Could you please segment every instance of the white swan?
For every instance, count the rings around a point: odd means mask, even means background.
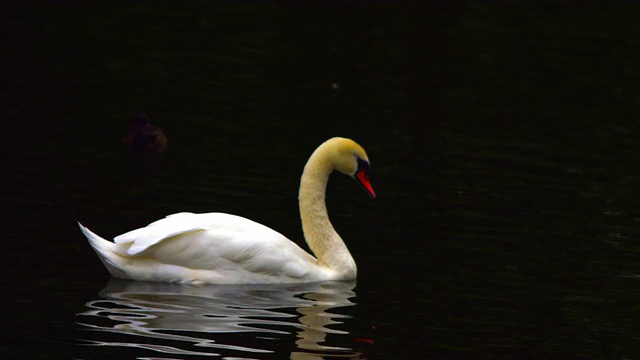
[[[375,194],[369,181],[370,168],[368,158],[363,148],[352,140],[344,138],[332,138],[320,145],[313,153],[305,166],[301,179],[299,194],[300,213],[304,235],[308,245],[317,258],[312,256],[278,232],[243,217],[222,213],[207,213],[203,214],[181,213],[170,215],[147,226],[116,237],[113,242],[103,239],[79,223],[80,228],[103,263],[113,276],[126,279],[201,284],[285,283],[330,280],[350,280],[356,278],[357,270],[355,262],[342,239],[334,229],[328,217],[325,202],[325,192],[329,176],[335,169],[356,179],[374,199]]]

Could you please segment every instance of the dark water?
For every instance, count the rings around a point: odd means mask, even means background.
[[[640,10],[633,3],[581,4],[547,2],[538,5],[488,4],[339,5],[291,6],[132,2],[118,5],[45,4],[28,3],[3,4],[0,12],[2,175],[3,310],[2,351],[7,358],[117,358],[168,359],[210,356],[229,359],[406,358],[636,358],[640,355],[640,214],[638,210],[640,174]],[[327,201],[333,222],[359,264],[358,282],[279,286],[184,286],[112,281],[76,227],[77,219],[108,238],[172,213],[222,211],[242,215],[270,226],[303,245],[296,200],[299,175],[308,155],[325,139],[335,135],[352,137],[366,148],[373,165],[373,185],[379,197],[373,202],[347,177],[333,176]],[[146,113],[169,137],[168,151],[157,158],[132,156],[121,143],[133,113]]]

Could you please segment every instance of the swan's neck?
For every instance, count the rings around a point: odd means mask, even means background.
[[[301,180],[299,195],[299,205],[303,231],[307,244],[316,256],[320,265],[326,266],[338,272],[343,279],[355,278],[356,272],[355,262],[345,244],[333,227],[328,217],[325,200],[325,194],[329,176],[333,170],[331,159],[318,148],[311,157],[305,166]]]

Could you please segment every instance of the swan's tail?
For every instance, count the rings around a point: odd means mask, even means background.
[[[105,239],[99,236],[78,222],[79,228],[87,239],[94,250],[97,254],[104,265],[113,276],[121,278],[127,278],[126,273],[121,267],[117,261],[120,256],[114,252],[116,244]]]

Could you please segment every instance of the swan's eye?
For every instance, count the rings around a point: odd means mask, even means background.
[[[371,170],[369,163],[359,158],[357,159],[358,167],[354,177],[363,187],[372,198],[376,197],[374,190],[373,190],[369,179]]]
[[[363,159],[357,158],[357,162],[358,168],[357,166],[356,174],[357,174],[364,171],[365,172],[369,175],[371,171],[369,163]]]

